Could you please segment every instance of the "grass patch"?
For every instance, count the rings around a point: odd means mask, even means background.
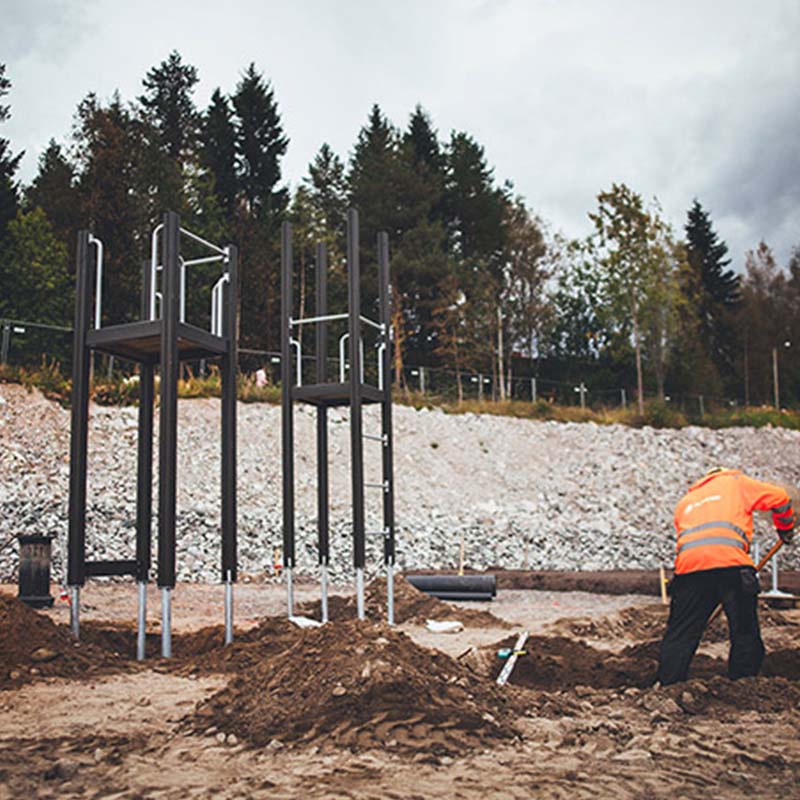
[[[632,427],[681,428],[690,424],[717,429],[732,427],[781,427],[800,431],[800,412],[793,410],[777,410],[770,407],[710,408],[702,419],[697,415],[687,415],[673,405],[653,400],[646,403],[644,415],[640,415],[634,406],[624,409],[617,407],[585,408],[557,405],[540,398],[536,403],[519,400],[491,401],[466,400],[461,403],[408,390],[394,392],[393,402],[420,410],[438,408],[449,414],[470,413],[562,422],[628,425]],[[38,389],[48,398],[68,408],[71,396],[71,380],[63,375],[59,361],[44,358],[40,366],[33,368],[0,365],[0,383],[19,383],[29,390]],[[139,376],[96,377],[92,385],[92,400],[101,405],[136,405],[139,399]],[[189,373],[178,383],[178,398],[189,399],[221,397],[221,380],[218,367],[212,365],[205,377]],[[257,386],[254,377],[240,374],[237,380],[237,397],[242,402],[280,404],[282,390],[277,385]],[[439,443],[431,442],[431,449],[438,449]],[[156,376],[156,401],[158,397],[158,376]]]

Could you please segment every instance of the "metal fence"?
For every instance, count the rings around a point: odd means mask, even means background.
[[[35,369],[45,362],[57,364],[63,375],[70,376],[72,366],[72,328],[35,322],[0,318],[0,364]],[[635,387],[590,385],[590,381],[561,381],[536,377],[523,377],[512,375],[504,379],[505,398],[513,401],[540,402],[591,409],[608,408],[625,408],[636,402]],[[453,403],[460,397],[467,401],[499,401],[503,396],[497,375],[473,370],[458,371],[447,368],[404,364],[399,376],[392,370],[392,380],[397,387],[416,395]],[[252,378],[262,369],[268,383],[280,385],[280,352],[241,347],[239,351],[239,371]],[[666,398],[667,403],[693,417],[702,418],[711,407],[733,407],[740,405],[739,401],[726,398],[687,394]],[[137,367],[131,362],[120,361],[108,356],[96,355],[93,367],[95,376],[109,379],[131,375]],[[371,343],[367,343],[364,361],[364,380],[373,383],[377,381],[377,359],[373,356]],[[349,372],[344,352],[328,360],[329,375],[344,379]],[[302,355],[299,377],[305,382],[314,380],[315,360],[314,355]],[[203,361],[186,365],[192,375],[202,375],[208,371]]]

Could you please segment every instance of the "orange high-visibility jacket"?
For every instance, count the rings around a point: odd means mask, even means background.
[[[724,470],[707,476],[695,483],[677,505],[674,518],[677,533],[675,574],[733,566],[754,566],[749,554],[752,537],[752,515],[754,511],[772,511],[774,525],[779,530],[790,530],[794,524],[794,514],[789,496],[782,487],[752,479],[738,470]]]

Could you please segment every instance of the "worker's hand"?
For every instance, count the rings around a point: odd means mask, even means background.
[[[794,529],[781,530],[778,530],[777,533],[779,537],[784,545],[789,545],[793,541],[794,535]]]

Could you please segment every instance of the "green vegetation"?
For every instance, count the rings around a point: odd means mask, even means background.
[[[489,400],[454,403],[444,399],[409,391],[398,391],[394,397],[395,403],[418,409],[440,409],[449,414],[473,413],[562,422],[628,425],[632,427],[681,428],[691,424],[712,428],[745,427],[781,427],[800,430],[800,412],[792,410],[777,411],[769,407],[711,408],[700,418],[699,413],[687,414],[665,402],[653,400],[645,403],[644,414],[639,414],[636,408],[603,407],[591,408],[557,405],[541,399],[534,403],[516,400],[496,401]],[[19,383],[31,391],[35,389],[66,407],[70,403],[71,381],[62,374],[59,362],[44,360],[38,369],[30,369],[0,365],[0,383]],[[99,405],[135,405],[138,401],[138,377],[132,377],[96,378],[92,385],[92,400]],[[218,370],[213,366],[205,377],[189,375],[179,382],[179,398],[192,399],[219,397],[221,385]],[[254,379],[240,374],[236,391],[240,402],[262,402],[276,405],[281,403],[281,389],[275,385],[257,387]],[[432,450],[440,447],[439,442],[430,442]]]

